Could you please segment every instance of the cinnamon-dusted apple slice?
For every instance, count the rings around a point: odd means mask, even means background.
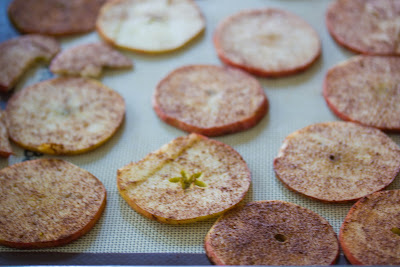
[[[321,46],[319,37],[317,33],[311,26],[298,16],[289,12],[280,9],[266,8],[268,9],[250,10],[242,11],[227,18],[220,23],[214,34],[214,45],[220,59],[226,64],[243,69],[251,73],[262,76],[269,76],[274,77],[288,75],[299,72],[306,69],[314,63],[321,53]]]
[[[10,19],[14,24],[18,30],[24,33],[38,33],[48,35],[61,36],[88,32],[95,29],[95,24],[98,13],[101,7],[107,0],[20,0],[13,0],[9,6],[8,12]]]
[[[354,265],[400,265],[400,190],[392,190],[374,193],[358,201],[350,210],[344,221],[340,230],[339,240],[346,258]]]
[[[400,131],[400,92],[399,88],[400,82],[400,57],[362,56],[356,56],[331,68],[327,73],[325,77],[323,93],[325,100],[332,111],[339,117],[344,120],[351,121],[389,131]]]
[[[205,238],[205,248],[208,258],[216,265],[312,265],[329,265],[334,264],[339,254],[339,246],[336,235],[328,221],[312,211],[291,203],[277,200],[271,201],[261,201],[251,202],[243,206],[235,208],[221,216],[212,227]]]
[[[219,142],[194,133],[184,137],[178,137],[158,150],[148,155],[139,162],[131,163],[118,170],[117,183],[120,194],[134,210],[147,217],[164,223],[175,224],[190,223],[219,215],[235,206],[243,199],[249,188],[251,177],[247,165],[240,155],[231,147]]]
[[[54,73],[65,75],[71,75],[87,77],[100,77],[103,67],[112,68],[132,68],[132,61],[127,57],[107,45],[103,43],[92,43],[88,44],[79,45],[61,52],[51,61],[50,70]]]
[[[54,159],[39,159],[15,164],[0,170],[0,244],[18,248],[35,248],[59,246],[69,243],[85,234],[93,227],[100,217],[105,207],[106,201],[106,190],[102,183],[90,173],[66,161]]]
[[[145,1],[127,0],[121,0],[107,2],[101,9],[96,25],[98,33],[108,42],[118,47],[140,52],[154,53],[167,52],[181,47],[200,34],[205,29],[205,20],[195,1],[191,0],[149,0]]]
[[[326,25],[332,37],[341,45],[353,51],[364,54],[375,55],[400,55],[399,29],[400,21],[400,2],[396,0],[335,0],[329,7],[326,14]]]
[[[0,91],[6,92],[14,86],[20,77],[35,61],[40,60],[49,61],[57,54],[60,49],[58,42],[54,38],[38,35],[25,35],[8,40],[0,44]]]
[[[125,104],[123,98],[115,91],[95,80],[67,77],[69,78],[57,78],[37,83],[26,88],[11,97],[6,108],[9,125],[9,134],[12,141],[29,150],[50,154],[79,154],[94,149],[108,140],[117,131],[123,120],[125,112]]]
[[[153,107],[159,117],[167,123],[186,131],[199,133],[208,136],[216,136],[245,130],[254,126],[262,119],[267,112],[268,108],[268,100],[259,82],[251,76],[240,70],[209,65],[191,65],[179,68],[171,73],[159,83],[153,96]]]
[[[384,188],[392,182],[400,170],[400,148],[386,135],[378,129],[362,126],[349,122],[329,122],[310,125],[287,136],[282,145],[278,155],[274,160],[274,168],[277,176],[288,188],[311,198],[327,202],[342,202],[353,201]]]
[[[8,132],[7,126],[6,115],[5,111],[0,111],[0,156],[3,157],[9,157],[13,152],[9,141]]]

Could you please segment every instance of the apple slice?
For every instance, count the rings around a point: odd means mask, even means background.
[[[119,169],[117,175],[117,183],[120,194],[134,210],[147,217],[164,223],[175,224],[189,223],[217,216],[237,205],[245,196],[249,188],[251,179],[247,165],[240,155],[230,146],[197,134],[191,134],[184,137],[179,137],[137,162],[131,163]]]
[[[279,266],[286,265],[296,266],[305,265],[330,265],[335,263],[339,255],[339,244],[335,233],[328,221],[312,211],[292,203],[278,200],[270,201],[255,201],[229,211],[220,217],[208,232],[205,239],[205,250],[209,259],[216,265],[233,265],[237,266],[246,265],[275,265]]]
[[[344,120],[356,122],[368,126],[378,128],[382,130],[400,132],[400,86],[400,57],[390,56],[368,56],[360,55],[343,62],[331,68],[327,73],[324,80],[323,93],[325,99],[330,109],[340,118]]]
[[[10,18],[18,30],[24,33],[35,33],[56,36],[61,36],[88,32],[94,30],[97,16],[101,7],[107,0],[20,0],[14,0],[9,4],[8,13]]]
[[[35,35],[26,35],[8,40],[0,44],[0,91],[6,92],[13,87],[21,76],[35,61],[40,60],[49,61],[57,54],[60,49],[58,42],[53,38],[39,35]]]
[[[57,159],[38,159],[15,164],[0,170],[0,244],[18,248],[36,248],[60,246],[69,243],[85,234],[94,226],[101,216],[106,204],[106,190],[103,184],[89,172],[71,163]]]
[[[103,67],[114,68],[132,68],[132,63],[130,59],[107,45],[102,43],[92,43],[88,44],[79,45],[59,53],[51,62],[50,69],[53,73],[64,75],[71,75],[87,77],[100,77]]]
[[[321,45],[319,37],[316,31],[306,22],[301,18],[294,14],[284,10],[270,8],[265,9],[244,10],[225,19],[219,24],[214,34],[214,45],[220,59],[226,64],[237,67],[259,76],[275,77],[284,76],[296,73],[306,69],[316,61],[321,52]]]
[[[264,116],[268,110],[268,101],[261,85],[258,80],[243,71],[232,68],[207,65],[189,65],[176,69],[164,78],[158,85],[153,96],[153,107],[159,117],[166,122],[183,130],[190,132],[194,132],[209,136],[215,136],[238,132],[248,129],[256,125]]]
[[[184,45],[203,31],[205,27],[205,20],[194,0],[149,0],[145,1],[125,0],[107,2],[101,10],[96,24],[98,32],[105,40],[118,47],[136,51],[153,53],[166,52],[176,49]]]
[[[339,235],[339,240],[344,253],[347,259],[354,265],[384,266],[391,265],[400,265],[400,190],[390,190],[388,191],[376,192],[358,201],[350,210],[343,222]]]
[[[3,157],[8,157],[13,153],[12,150],[9,140],[8,133],[6,117],[6,115],[5,111],[0,111],[0,156]]]
[[[298,130],[286,137],[277,156],[274,160],[274,168],[277,178],[290,189],[311,198],[326,202],[335,203],[354,201],[372,193],[383,189],[393,181],[400,170],[400,148],[392,139],[378,129],[359,125],[353,122],[335,122],[317,123]]]
[[[10,98],[6,108],[10,137],[12,141],[29,150],[50,154],[80,154],[96,148],[105,142],[117,131],[123,120],[125,112],[125,103],[122,97],[115,91],[107,87],[98,81],[82,78],[65,77],[52,79],[37,83],[25,88]]]
[[[342,46],[358,53],[373,55],[391,55],[396,56],[400,55],[400,44],[399,40],[400,28],[400,1],[396,0],[335,0],[329,7],[326,13],[326,25],[332,37]]]

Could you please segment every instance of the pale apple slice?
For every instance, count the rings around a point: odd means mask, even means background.
[[[67,77],[48,80],[34,84],[13,95],[9,101],[6,108],[10,137],[12,141],[29,150],[50,154],[79,154],[94,149],[108,140],[117,131],[123,120],[125,112],[125,103],[123,98],[115,91],[95,80],[80,78]]]
[[[154,53],[174,50],[184,45],[202,32],[205,27],[205,20],[199,8],[193,0],[150,0],[146,1],[124,0],[107,2],[101,9],[96,25],[98,32],[105,40],[118,47],[124,48],[136,51]]]
[[[217,216],[237,205],[245,197],[250,185],[250,173],[246,163],[234,149],[227,145],[197,134],[191,134],[184,137],[179,137],[137,162],[131,163],[119,169],[117,175],[117,183],[120,194],[134,210],[147,217],[164,223],[175,224],[189,223]]]
[[[0,244],[18,248],[36,248],[60,246],[69,243],[85,234],[94,226],[101,216],[106,204],[106,190],[103,184],[89,172],[77,166],[65,161],[56,159],[38,159],[15,164],[0,170]]]
[[[317,32],[306,22],[301,18],[290,12],[283,10],[272,8],[265,9],[245,10],[239,12],[224,19],[218,26],[214,34],[214,45],[220,60],[229,65],[243,69],[256,75],[274,77],[290,75],[304,70],[311,66],[317,59],[321,52],[321,43]]]
[[[354,265],[384,266],[391,265],[400,265],[400,190],[391,190],[374,193],[360,200],[351,208],[342,225],[339,236],[339,240],[346,258]]]
[[[76,46],[61,52],[51,61],[50,70],[54,73],[65,75],[70,75],[88,77],[100,77],[103,67],[120,69],[121,68],[132,68],[132,61],[127,57],[107,45],[103,43],[91,43]]]

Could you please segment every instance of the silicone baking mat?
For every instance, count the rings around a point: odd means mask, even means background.
[[[275,7],[291,11],[306,20],[318,33],[322,41],[322,55],[316,63],[303,73],[289,77],[272,79],[259,78],[269,99],[270,107],[267,116],[255,127],[247,131],[216,138],[218,140],[231,146],[239,152],[248,164],[252,174],[252,185],[245,201],[260,200],[283,200],[295,203],[316,212],[328,220],[337,232],[351,204],[326,204],[306,198],[288,190],[275,178],[272,163],[284,138],[292,132],[313,123],[338,120],[328,108],[322,96],[322,84],[325,73],[330,67],[354,55],[338,46],[328,34],[325,24],[325,12],[330,0],[196,0],[204,15],[207,23],[205,32],[185,47],[175,52],[157,55],[146,55],[125,51],[121,51],[133,60],[135,67],[131,70],[118,71],[106,70],[100,81],[117,91],[124,97],[127,105],[126,116],[124,124],[110,141],[92,152],[80,155],[61,158],[71,162],[89,171],[103,182],[108,192],[108,199],[106,209],[101,219],[89,233],[72,243],[62,247],[47,249],[23,251],[24,257],[19,257],[21,250],[0,246],[0,263],[11,264],[26,264],[40,262],[44,255],[58,263],[137,264],[209,264],[204,254],[203,241],[205,236],[215,219],[184,225],[176,226],[163,224],[147,219],[132,210],[119,195],[116,184],[116,175],[117,169],[133,161],[137,161],[171,140],[186,133],[162,122],[156,115],[151,106],[151,98],[156,84],[167,74],[178,67],[189,64],[222,64],[217,57],[212,42],[212,36],[217,24],[224,18],[241,10],[255,8]],[[30,84],[52,77],[46,65],[38,64],[26,74],[16,87],[14,92]],[[8,21],[6,9],[10,1],[1,0],[0,42],[19,34]],[[14,145],[15,156],[0,161],[0,168],[29,159],[50,157],[21,149]],[[63,48],[100,40],[96,32],[60,39]],[[400,188],[400,181],[397,177],[389,189]],[[399,144],[399,135],[390,135]],[[3,108],[8,96],[3,94]],[[339,263],[346,263],[343,259]]]

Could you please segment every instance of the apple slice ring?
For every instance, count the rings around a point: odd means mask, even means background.
[[[354,265],[384,266],[393,265],[400,265],[400,190],[391,190],[374,193],[358,201],[350,210],[343,222],[339,235],[339,240],[344,253],[347,259]]]
[[[179,137],[137,162],[131,163],[119,169],[117,175],[117,183],[120,194],[135,211],[151,219],[170,224],[178,224],[189,223],[217,216],[238,204],[245,196],[249,188],[251,179],[247,165],[240,155],[231,147],[219,142],[194,133],[184,137]]]
[[[206,235],[205,242],[205,250],[209,259],[216,265],[233,265],[237,266],[246,265],[290,265],[294,266],[331,265],[335,263],[339,255],[339,244],[335,233],[328,221],[312,211],[297,205],[287,202],[276,200],[270,201],[257,201],[248,203],[243,206],[235,208],[222,215],[215,223]]]
[[[3,157],[9,157],[13,152],[10,143],[8,134],[8,130],[6,116],[6,112],[4,111],[0,111],[0,156]]]
[[[330,109],[340,118],[347,121],[351,121],[383,130],[396,132],[400,131],[400,71],[400,57],[378,56],[356,56],[331,68],[327,73],[324,80],[323,93],[325,99]]]
[[[335,0],[329,7],[326,13],[326,25],[332,37],[342,46],[355,52],[370,55],[388,55],[396,56],[400,55],[400,44],[399,40],[400,28],[400,2],[396,0]]]
[[[219,24],[214,34],[214,45],[220,59],[225,63],[232,66],[237,67],[259,76],[275,77],[284,76],[296,73],[306,69],[316,61],[321,52],[321,45],[319,37],[317,33],[311,26],[298,16],[289,12],[283,10],[268,8],[269,9],[249,10],[242,11],[227,18]]]
[[[6,92],[12,89],[24,72],[37,60],[49,61],[60,51],[60,47],[57,41],[53,38],[40,35],[30,34],[32,35],[26,35],[11,39],[4,42],[0,43],[0,91]]]
[[[107,0],[20,0],[13,0],[10,4],[8,10],[8,15],[18,30],[24,33],[35,33],[56,36],[62,36],[89,32],[95,29],[96,18],[101,7]]]
[[[294,132],[286,137],[277,156],[274,160],[274,167],[277,178],[290,189],[311,198],[326,202],[335,203],[354,201],[372,193],[383,189],[392,182],[400,170],[400,147],[385,134],[377,129],[363,126],[349,122],[328,122],[314,124]]]
[[[0,170],[0,244],[18,248],[38,248],[59,246],[67,244],[88,232],[100,218],[106,204],[106,191],[104,185],[93,175],[77,166],[62,160],[54,159],[38,159],[15,164]]]
[[[127,57],[107,45],[103,43],[91,43],[76,46],[61,52],[51,61],[50,70],[54,73],[65,75],[69,75],[98,78],[101,74],[103,67],[120,69],[123,68],[132,68],[132,61]]]
[[[217,136],[242,131],[250,128],[254,126],[264,117],[268,110],[268,101],[261,85],[256,79],[241,70],[209,65],[192,65],[179,68],[172,72],[159,83],[153,95],[153,106],[155,111],[160,118],[169,124],[188,132],[194,132],[208,136]]]
[[[145,1],[127,0],[120,0],[107,2],[101,9],[96,25],[97,29],[100,36],[113,45],[118,47],[140,52],[157,53],[168,52],[180,48],[200,34],[205,29],[205,20],[195,1],[191,0],[149,0]]]
[[[108,140],[117,131],[123,120],[125,112],[125,104],[123,98],[115,91],[95,80],[69,77],[65,78],[57,78],[37,83],[26,88],[11,97],[6,107],[10,139],[24,148],[34,151],[50,154],[80,154],[96,148]]]

